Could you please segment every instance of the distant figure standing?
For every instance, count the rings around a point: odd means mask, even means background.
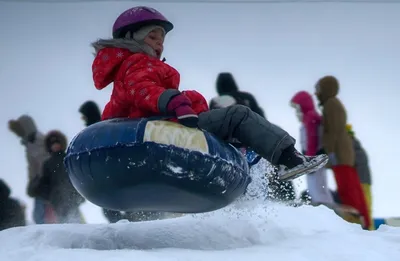
[[[21,226],[25,226],[26,224],[24,207],[22,205],[19,201],[15,199],[10,197],[11,191],[8,185],[4,181],[0,179],[0,231],[13,227]]]
[[[314,156],[322,147],[321,139],[322,133],[322,118],[318,113],[315,108],[312,96],[308,92],[300,91],[294,95],[290,102],[291,106],[295,108],[297,117],[301,124],[300,133],[300,142],[302,146],[303,155]],[[307,184],[311,203],[316,204],[328,204],[330,205],[334,203],[333,198],[328,186],[326,168],[322,168],[317,171],[306,176]]]
[[[347,119],[347,114],[344,106],[337,97],[339,90],[339,82],[334,76],[326,76],[318,80],[315,87],[315,93],[323,109],[323,133],[322,137],[323,149],[322,153],[326,153],[329,157],[329,161],[326,166],[333,170],[337,186],[337,191],[343,205],[350,206],[358,210],[362,217],[362,224],[364,229],[368,229],[371,225],[367,206],[355,165],[355,154],[352,140],[346,129]],[[344,217],[347,221],[354,222],[351,218]]]
[[[87,102],[83,103],[79,109],[79,111],[82,115],[82,119],[84,120],[85,124],[85,126],[89,126],[100,121],[101,119],[101,113],[99,108],[97,104],[93,101],[85,101]]]
[[[71,182],[63,162],[66,155],[67,139],[64,134],[56,130],[52,130],[46,136],[45,141],[46,147],[51,156],[44,162],[42,172],[43,172],[34,191],[32,192],[35,196],[40,197],[50,202],[54,208],[57,218],[58,223],[84,223],[79,207],[85,200],[76,190],[73,186]]]
[[[28,179],[27,194],[32,197],[34,197],[34,202],[33,219],[36,224],[41,224],[56,223],[55,214],[53,209],[49,203],[39,198],[32,196],[32,188],[34,188],[42,172],[42,166],[44,161],[50,156],[46,149],[44,142],[44,135],[38,130],[34,121],[29,115],[22,115],[16,120],[10,120],[8,123],[9,129],[21,139],[21,143],[25,148],[25,152],[28,164]]]
[[[346,126],[348,132],[352,138],[354,151],[355,151],[355,167],[360,180],[363,191],[368,209],[369,215],[370,220],[371,218],[371,223],[370,230],[374,230],[374,224],[372,221],[372,195],[371,190],[372,180],[368,156],[359,139],[355,136],[355,132],[353,130],[352,125],[348,124]]]
[[[225,72],[219,74],[216,81],[216,90],[219,96],[215,98],[210,101],[210,109],[221,108],[227,107],[231,105],[238,104],[248,107],[253,111],[257,113],[261,116],[265,118],[265,115],[263,110],[258,104],[256,100],[253,95],[247,92],[240,91],[236,83],[236,82],[231,73]]]
[[[261,116],[265,118],[265,115],[263,110],[259,105],[253,95],[247,92],[240,91],[231,73],[224,72],[219,74],[216,81],[216,90],[219,96],[215,97],[211,100],[209,105],[210,109],[226,108],[230,106],[239,104],[248,107],[253,111],[257,113]],[[296,196],[292,181],[281,181],[276,173],[268,174],[268,184],[267,199],[275,201],[290,201],[294,200]]]

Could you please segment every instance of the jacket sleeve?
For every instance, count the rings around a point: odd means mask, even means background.
[[[311,156],[312,156],[316,155],[318,148],[318,122],[314,115],[307,115],[305,118],[305,123],[304,121],[306,131],[307,143],[307,145],[305,149],[306,153],[306,155]]]
[[[180,93],[177,89],[166,89],[162,84],[157,73],[158,68],[149,66],[145,56],[141,54],[136,54],[132,56],[131,61],[134,65],[130,67],[126,74],[124,81],[124,84],[127,90],[129,96],[128,100],[132,102],[136,107],[155,113],[167,114],[167,104],[172,97]]]
[[[195,91],[191,90],[193,91],[183,91],[182,93],[187,96],[192,103],[192,109],[198,114],[209,110],[207,102],[205,99],[199,92]]]
[[[332,101],[328,101],[324,106],[323,111],[323,118],[324,128],[322,140],[324,149],[327,154],[335,152],[335,147],[337,139],[337,133],[339,133],[340,124],[338,120],[339,118],[336,104]]]
[[[40,175],[41,173],[41,169],[38,161],[33,155],[27,154],[28,170],[29,180],[31,180]]]
[[[29,179],[33,179],[34,177],[39,176],[42,174],[42,170],[43,164],[48,157],[49,155],[46,149],[45,142],[45,137],[39,132],[37,132],[35,141],[32,145],[31,143],[28,149],[27,147],[27,151],[26,158],[27,156],[28,167]]]

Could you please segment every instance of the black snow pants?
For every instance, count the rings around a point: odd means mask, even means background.
[[[234,105],[229,107],[211,110],[200,114],[198,124],[199,128],[214,134],[222,140],[229,141],[235,139],[245,146],[253,149],[253,150],[272,164],[276,165],[283,150],[295,144],[295,139],[292,137],[285,131],[254,112],[248,107],[241,105]]]

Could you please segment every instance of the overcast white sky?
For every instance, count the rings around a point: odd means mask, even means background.
[[[169,63],[181,72],[181,89],[196,89],[210,99],[216,94],[214,86],[216,75],[221,71],[229,71],[233,73],[241,89],[254,93],[271,121],[281,126],[297,138],[299,125],[293,110],[289,106],[289,100],[296,91],[303,90],[313,91],[313,87],[318,78],[328,74],[336,75],[341,83],[340,98],[347,108],[349,120],[370,156],[373,179],[374,216],[400,216],[398,201],[400,197],[400,174],[397,167],[400,126],[398,116],[400,52],[400,5],[392,4],[193,4],[150,4],[162,12],[175,24],[175,28],[167,37],[165,44],[165,55]],[[61,129],[70,139],[84,127],[77,109],[86,99],[93,99],[103,107],[109,98],[111,87],[99,92],[93,86],[91,75],[92,51],[89,44],[100,37],[109,37],[114,19],[124,10],[135,5],[144,4],[139,2],[55,3],[0,3],[0,78],[1,82],[0,95],[2,111],[0,121],[4,126],[0,130],[0,177],[5,179],[12,187],[14,196],[24,200],[29,206],[29,218],[31,219],[31,199],[24,195],[27,177],[24,151],[18,140],[7,128],[7,121],[25,113],[31,114],[41,131],[46,132],[52,129]],[[83,210],[88,222],[105,222],[96,206],[85,203]],[[305,181],[296,181],[298,191],[304,188]],[[330,177],[330,185],[334,187],[334,180]]]

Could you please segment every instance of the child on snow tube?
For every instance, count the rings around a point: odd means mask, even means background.
[[[129,9],[122,13],[116,20],[113,27],[113,38],[108,40],[100,39],[92,44],[96,55],[92,67],[94,84],[97,89],[101,90],[111,83],[114,84],[111,97],[102,114],[102,120],[117,118],[143,118],[155,116],[170,116],[186,127],[203,129],[226,141],[234,139],[239,140],[244,146],[249,147],[278,168],[280,179],[289,180],[308,173],[313,172],[327,164],[327,155],[311,156],[304,156],[294,148],[295,140],[287,132],[269,122],[245,106],[237,105],[209,111],[207,103],[203,96],[195,91],[179,91],[180,74],[172,67],[160,60],[164,48],[163,43],[166,34],[173,29],[173,24],[166,19],[163,15],[153,8],[138,6]]]

